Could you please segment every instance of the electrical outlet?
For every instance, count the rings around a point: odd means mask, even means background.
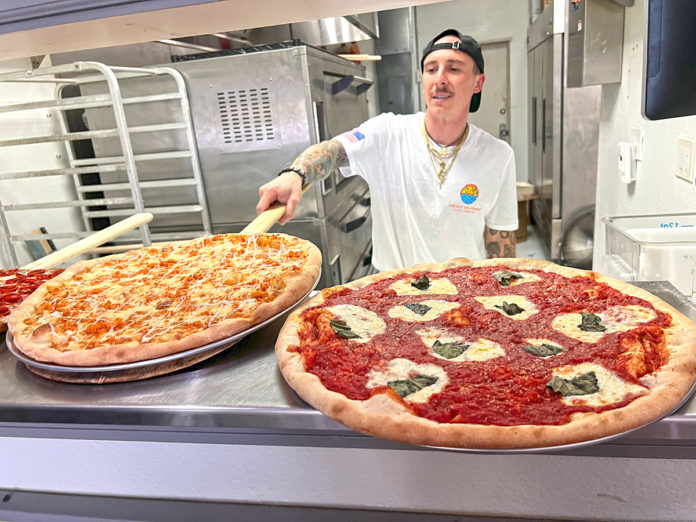
[[[677,141],[676,170],[676,176],[687,181],[692,182],[694,181],[694,154],[696,146],[696,140],[691,138],[679,137]]]

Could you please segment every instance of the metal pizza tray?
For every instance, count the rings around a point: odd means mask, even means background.
[[[144,378],[170,372],[203,360],[214,355],[231,346],[250,334],[264,327],[304,301],[312,294],[321,277],[320,272],[312,287],[297,301],[264,321],[236,334],[199,347],[158,358],[128,363],[98,366],[65,366],[41,362],[31,358],[14,347],[13,336],[8,331],[5,341],[9,352],[32,371],[45,377],[72,382],[107,382],[112,380],[108,376],[114,377],[113,381],[133,380],[123,377],[140,375]],[[158,367],[166,371],[157,371]],[[138,370],[146,370],[138,373]]]

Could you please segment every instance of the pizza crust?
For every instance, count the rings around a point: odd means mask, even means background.
[[[24,333],[24,322],[47,297],[52,286],[70,280],[74,275],[91,269],[109,260],[122,260],[127,261],[135,256],[134,251],[87,261],[80,261],[69,267],[61,274],[39,288],[11,313],[8,323],[15,347],[31,358],[40,361],[65,366],[83,367],[100,366],[149,360],[197,348],[242,332],[259,323],[289,308],[305,295],[313,286],[319,277],[322,259],[319,249],[310,242],[282,234],[273,234],[300,243],[305,250],[306,259],[302,269],[284,278],[286,285],[273,301],[260,304],[250,317],[228,319],[220,322],[207,329],[192,334],[175,341],[143,343],[134,341],[116,345],[104,344],[88,350],[76,350],[60,351],[52,347],[46,335],[51,325],[45,325],[36,329],[33,334]],[[150,249],[161,248],[165,245],[161,245]]]
[[[624,293],[649,301],[655,308],[671,315],[673,323],[666,330],[666,340],[670,355],[669,361],[656,372],[645,376],[641,381],[651,391],[622,407],[598,413],[576,413],[571,416],[571,421],[563,425],[526,425],[508,426],[450,423],[438,423],[411,413],[403,403],[392,398],[390,392],[379,393],[364,401],[351,399],[325,388],[318,377],[305,371],[299,352],[287,349],[300,344],[299,332],[302,322],[300,315],[307,308],[319,306],[334,289],[325,289],[292,313],[280,331],[276,346],[276,355],[281,372],[290,386],[309,404],[352,429],[371,435],[395,441],[429,446],[484,449],[507,449],[546,448],[602,439],[618,435],[645,425],[662,417],[677,408],[691,391],[696,379],[696,325],[675,309],[643,289],[596,273],[557,265],[547,261],[532,259],[493,259],[474,262],[462,257],[440,264],[427,264],[375,274],[349,283],[339,288],[358,289],[383,279],[414,273],[441,271],[456,266],[485,266],[504,265],[513,270],[541,270],[569,277],[588,277],[607,284]]]

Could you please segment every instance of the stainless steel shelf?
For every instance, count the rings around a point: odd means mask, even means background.
[[[37,171],[11,172],[0,175],[0,179],[9,180],[36,178],[47,176],[71,176],[77,197],[73,200],[44,202],[36,201],[0,205],[0,219],[14,264],[18,264],[13,242],[44,238],[65,238],[63,230],[38,236],[10,230],[7,212],[26,212],[41,209],[80,209],[85,230],[91,232],[94,218],[114,218],[147,211],[160,216],[167,214],[197,214],[196,233],[200,227],[208,235],[212,232],[193,129],[185,81],[179,72],[169,67],[136,68],[107,66],[96,62],[76,62],[66,65],[0,74],[0,82],[38,82],[55,84],[55,95],[53,99],[2,105],[0,113],[36,110],[58,110],[60,131],[40,136],[13,136],[0,141],[0,147],[13,147],[46,143],[65,143],[65,167]],[[154,163],[173,159],[182,160],[188,167],[182,167],[183,178],[140,181],[137,163],[148,162],[149,173]],[[65,111],[76,110],[110,110],[109,124],[91,126],[88,130],[74,131],[67,123]],[[167,150],[146,151],[136,154],[131,139],[134,135],[169,133],[176,133],[178,140]],[[71,144],[80,140],[92,140],[94,145],[109,140],[118,145],[117,154],[90,158],[77,158]],[[131,115],[143,112],[144,104],[168,102],[165,121],[138,121],[139,125],[128,126],[126,107],[130,107]],[[153,201],[148,206],[142,194],[142,189],[158,189],[147,196],[153,198],[180,191],[183,186],[194,189],[187,195],[189,200],[166,206]],[[129,81],[146,82],[157,81],[155,91],[133,96],[123,95],[123,89]],[[155,221],[140,228],[141,243],[148,246],[151,241],[150,226],[163,228]],[[130,196],[87,198],[87,194],[94,194],[116,190],[128,192]],[[63,96],[65,86],[78,86],[82,90],[78,96]],[[94,184],[93,177],[86,181],[81,174],[97,174],[103,183]],[[88,210],[95,206],[108,207],[104,210]],[[83,90],[87,85],[97,89],[92,92]],[[77,238],[85,236],[76,231],[71,236]],[[177,236],[186,235],[177,231]]]
[[[144,206],[144,211],[154,215],[165,214],[200,213],[204,208],[200,205],[181,205],[179,206],[145,207]],[[125,209],[115,209],[95,211],[86,210],[83,214],[87,217],[100,217],[123,216],[127,216],[132,214],[132,209],[127,208]],[[96,200],[86,200],[91,205],[92,205],[91,201],[98,201]]]
[[[152,181],[141,181],[140,184],[141,189],[168,188],[178,186],[187,186],[196,185],[196,180],[189,178],[181,178],[177,179],[168,179]],[[90,185],[80,186],[77,190],[84,193],[89,192],[105,192],[115,190],[126,190],[130,188],[129,183],[105,183],[107,184]]]
[[[118,137],[120,133],[118,129],[106,129],[104,130],[77,132],[73,132],[65,134],[61,134],[4,140],[0,140],[0,147],[42,143],[48,142],[71,141],[114,137]],[[130,134],[149,132],[160,132],[164,131],[186,129],[185,123],[169,123],[167,124],[152,125],[133,127],[128,128]]]
[[[132,197],[116,197],[112,198],[105,198],[85,200],[69,201],[61,201],[45,202],[26,204],[3,205],[4,211],[14,211],[59,208],[72,208],[107,205],[123,205],[125,204],[132,205],[133,201]]]
[[[193,151],[175,151],[171,152],[167,152],[142,154],[133,154],[132,157],[134,161],[154,161],[166,159],[184,158],[188,158],[192,157]],[[117,163],[127,161],[128,158],[121,156],[117,156],[113,157],[87,158],[86,159],[74,160],[73,164],[76,166],[87,165],[96,165]]]
[[[11,179],[24,179],[47,176],[70,175],[93,173],[95,170],[95,166],[85,166],[83,167],[79,167],[55,169],[50,169],[33,171],[19,172],[11,172],[0,174],[0,179],[8,180]],[[99,167],[99,172],[107,172],[126,171],[126,163],[119,163],[121,164],[103,165]]]
[[[46,100],[14,104],[6,104],[0,105],[0,113],[21,111],[25,110],[46,109],[71,110],[84,108],[107,107],[112,106],[113,102],[112,98],[108,95],[95,95],[91,96],[83,96],[54,100]],[[120,101],[125,105],[153,102],[157,102],[182,99],[181,94],[177,93],[164,94],[124,98]],[[52,83],[59,82],[59,80],[48,80]]]

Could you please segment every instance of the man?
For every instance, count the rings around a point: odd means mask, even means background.
[[[380,271],[429,262],[443,262],[453,257],[514,257],[517,214],[514,155],[510,146],[468,123],[468,114],[478,109],[485,77],[481,48],[474,39],[450,28],[434,38],[425,49],[421,63],[423,78],[423,93],[427,108],[425,112],[409,115],[382,114],[367,121],[354,130],[308,148],[275,179],[261,187],[257,211],[261,212],[276,200],[287,205],[287,210],[279,223],[285,224],[294,214],[301,196],[302,186],[326,177],[338,167],[350,166],[350,175],[361,175],[370,185],[373,220],[373,264]]]

